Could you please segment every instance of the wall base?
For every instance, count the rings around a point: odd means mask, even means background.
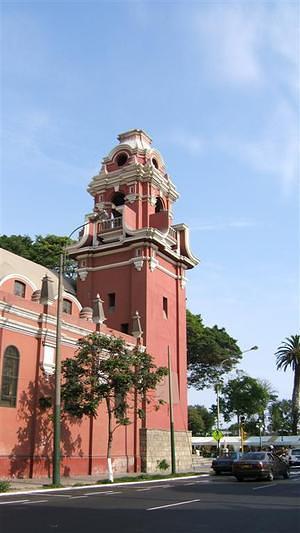
[[[171,462],[170,431],[154,429],[140,429],[141,463],[142,471],[148,473],[158,473],[162,471],[159,467],[159,463],[164,460],[168,463],[169,467],[165,473],[169,473],[171,469]],[[181,431],[175,431],[175,456],[176,472],[189,472],[193,471],[192,462],[192,455],[191,432]]]

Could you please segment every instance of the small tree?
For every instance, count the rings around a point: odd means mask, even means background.
[[[290,400],[283,399],[281,400],[275,401],[271,404],[269,409],[271,422],[271,427],[273,432],[282,435],[287,435],[292,434],[293,421],[292,410],[292,401]]]
[[[207,434],[211,434],[213,426],[215,421],[215,415],[211,412],[205,407],[201,405],[188,406],[188,427],[191,432],[193,436],[206,436]]]
[[[104,401],[106,406],[108,429],[107,455],[110,480],[113,480],[111,465],[111,453],[114,431],[121,425],[130,425],[129,410],[135,410],[139,417],[145,416],[143,410],[137,406],[141,403],[137,399],[142,400],[142,404],[149,403],[154,400],[153,396],[156,386],[169,371],[164,367],[158,367],[154,364],[152,356],[136,347],[133,351],[128,349],[123,339],[104,335],[94,332],[78,341],[79,347],[74,358],[70,358],[64,361],[62,367],[64,382],[62,389],[62,396],[64,403],[64,409],[70,414],[80,419],[85,415],[97,417],[99,404]],[[157,408],[163,401],[159,400],[155,404]]]
[[[277,396],[270,385],[265,381],[253,378],[245,374],[243,374],[237,378],[229,380],[227,384],[222,389],[222,396],[220,400],[221,410],[224,417],[225,421],[229,421],[233,415],[237,415],[237,423],[240,424],[240,415],[245,415],[249,421],[254,414],[264,418],[264,412],[271,401],[275,401]]]

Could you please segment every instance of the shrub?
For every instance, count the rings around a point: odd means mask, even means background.
[[[157,468],[162,471],[165,471],[169,469],[169,465],[167,461],[164,459],[160,461],[157,461]]]
[[[0,479],[0,492],[6,492],[8,491],[10,487],[10,483],[7,481],[3,480],[1,481]]]

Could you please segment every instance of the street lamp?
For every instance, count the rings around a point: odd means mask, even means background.
[[[53,474],[52,479],[53,485],[60,485],[60,451],[61,429],[61,328],[62,314],[63,292],[63,276],[66,251],[66,244],[60,254],[58,285],[57,307],[56,324],[55,370],[55,400],[53,422]],[[87,222],[77,227],[68,235],[67,239],[70,239],[74,233],[90,224],[90,222],[97,220],[99,216],[98,213],[90,216]],[[44,303],[43,294],[43,289],[41,293],[40,303]]]
[[[220,384],[220,380],[216,385],[215,389],[216,393],[217,407],[217,429],[218,433],[220,429],[220,412],[219,393],[220,389],[219,388]],[[255,345],[250,348],[243,351],[242,351],[240,355],[250,351],[254,351],[258,349],[258,346]],[[222,369],[224,364],[229,362],[228,361],[228,357],[220,362],[218,366],[221,370]],[[220,446],[219,445],[220,440],[217,440],[217,450],[219,455],[219,450]]]
[[[263,420],[260,418],[258,418],[257,422],[257,426],[259,430],[259,442],[260,450],[262,450],[262,432],[264,425]]]

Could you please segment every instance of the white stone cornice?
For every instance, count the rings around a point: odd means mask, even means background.
[[[10,313],[12,313],[23,318],[31,320],[36,321],[38,320],[41,314],[42,313],[38,312],[30,311],[22,307],[17,306],[3,301],[0,301],[0,311]],[[24,300],[24,305],[26,301],[27,300]]]
[[[108,174],[101,172],[96,176],[93,177],[87,191],[94,195],[103,192],[108,185],[113,188],[116,186],[120,186],[132,181],[137,181],[148,182],[155,186],[173,201],[177,200],[179,196],[175,186],[169,178],[168,179],[158,170],[152,167],[138,163],[132,163],[124,167],[122,167],[108,173]]]

